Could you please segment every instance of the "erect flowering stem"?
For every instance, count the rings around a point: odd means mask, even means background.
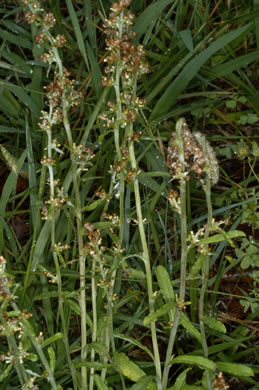
[[[206,184],[202,186],[206,193],[206,197],[208,212],[208,220],[205,237],[208,237],[212,224],[212,211],[210,195],[210,186],[218,181],[218,164],[212,149],[203,136],[199,133],[191,133],[183,117],[177,122],[176,131],[170,140],[168,150],[167,165],[173,178],[180,182],[180,198],[181,206],[179,211],[178,202],[174,202],[174,206],[180,214],[181,228],[181,259],[180,282],[180,290],[177,309],[170,335],[163,377],[163,390],[166,389],[171,356],[178,326],[180,321],[181,311],[184,307],[186,283],[186,273],[188,249],[187,244],[186,203],[186,182],[189,172],[193,171],[197,179],[204,183],[204,176],[206,180]],[[204,325],[203,321],[204,313],[204,299],[207,288],[209,269],[209,265],[208,248],[202,247],[198,249],[204,254],[205,262],[203,273],[199,312],[202,338],[202,344],[205,356],[208,357],[208,350]],[[209,372],[206,370],[207,388],[211,390],[211,382]]]
[[[58,304],[61,320],[64,337],[64,343],[68,362],[71,372],[73,383],[74,388],[77,389],[77,383],[75,371],[71,358],[68,337],[67,323],[65,318],[64,309],[64,301],[62,289],[62,280],[59,262],[58,259],[57,252],[54,250],[56,242],[55,235],[55,191],[54,174],[52,161],[52,141],[51,127],[46,129],[48,138],[48,144],[47,148],[48,152],[48,163],[50,190],[50,214],[49,218],[51,219],[51,244],[53,251],[53,257],[55,265],[56,271],[56,279],[58,290]],[[51,124],[52,118],[52,109],[50,105],[49,119],[49,123]]]
[[[176,122],[176,129],[175,146],[179,163],[176,167],[176,175],[180,183],[180,213],[181,235],[181,245],[180,280],[179,296],[173,324],[170,333],[163,374],[162,385],[162,389],[166,390],[167,386],[169,372],[171,364],[172,353],[177,332],[181,317],[181,313],[184,308],[186,285],[187,252],[187,227],[186,204],[186,174],[184,150],[183,136],[182,134],[185,127],[185,120],[182,118]]]
[[[130,0],[123,0],[112,4],[111,13],[109,19],[105,21],[105,32],[108,37],[106,40],[108,55],[106,61],[108,65],[104,70],[108,77],[103,77],[102,82],[104,86],[114,85],[116,100],[116,105],[110,102],[108,105],[112,113],[103,114],[101,118],[106,121],[106,126],[112,128],[114,133],[114,140],[117,156],[114,167],[115,173],[119,174],[120,218],[120,241],[123,246],[124,227],[124,206],[125,182],[126,174],[128,180],[133,182],[139,231],[146,271],[147,284],[149,307],[150,312],[154,313],[154,297],[152,283],[152,277],[149,254],[143,220],[139,183],[137,176],[137,165],[134,147],[134,142],[139,141],[140,133],[133,133],[133,123],[137,118],[137,111],[143,105],[144,101],[136,97],[137,79],[137,75],[147,73],[149,69],[142,46],[135,46],[133,42],[135,35],[129,28],[135,15],[124,9],[130,5]],[[155,360],[156,374],[161,381],[161,367],[158,346],[155,322],[151,322],[151,331]],[[120,130],[124,130],[124,136],[120,137]],[[127,171],[128,160],[129,162],[131,171]],[[122,138],[122,149],[120,145],[120,138]]]
[[[55,212],[58,207],[58,202],[55,198],[55,186],[52,154],[53,144],[51,129],[53,125],[63,123],[68,141],[71,159],[74,195],[75,195],[75,213],[76,219],[80,269],[80,288],[81,328],[81,359],[83,363],[86,359],[86,345],[87,341],[86,332],[86,312],[85,279],[85,256],[83,252],[83,239],[81,234],[82,224],[82,216],[79,186],[79,181],[80,177],[77,171],[77,162],[73,160],[72,155],[75,154],[81,159],[80,153],[85,151],[79,146],[78,148],[74,147],[71,129],[68,117],[69,110],[73,105],[77,105],[81,94],[74,90],[73,80],[69,80],[69,73],[63,66],[61,58],[59,54],[58,47],[62,47],[66,42],[65,36],[59,34],[55,37],[50,33],[50,29],[55,25],[56,21],[52,13],[45,13],[41,7],[39,2],[28,4],[30,11],[25,14],[25,18],[28,23],[36,23],[41,26],[41,32],[34,39],[37,44],[48,41],[49,51],[40,56],[41,61],[52,64],[53,62],[57,64],[54,81],[46,87],[49,104],[49,113],[43,112],[42,122],[39,127],[47,131],[48,137],[48,156],[43,159],[43,163],[47,165],[49,170],[50,191],[49,212],[46,218],[51,219],[51,244],[54,249],[56,245],[55,238]],[[64,335],[64,341],[68,363],[70,368],[73,382],[73,387],[77,390],[77,383],[75,371],[71,358],[70,353],[68,338],[67,322],[64,316],[62,285],[62,280],[57,253],[53,249],[53,256],[56,268],[58,290],[59,308]],[[85,366],[81,367],[81,387],[87,389],[87,370]]]
[[[207,290],[209,275],[210,260],[209,251],[209,247],[203,249],[205,252],[204,267],[202,273],[202,285],[200,290],[199,309],[199,316],[200,328],[204,357],[208,358],[209,355],[205,328],[203,319],[204,317],[204,311],[205,295]],[[211,183],[209,175],[209,166],[205,167],[205,183],[203,187],[206,197],[207,211],[208,215],[207,220],[207,225],[205,231],[204,238],[206,238],[210,235],[213,220],[211,198]],[[210,374],[206,369],[205,373],[208,390],[212,390],[212,386]],[[206,142],[205,137],[202,137],[201,140],[202,147],[206,157],[208,155],[208,151]]]
[[[143,256],[145,264],[147,283],[147,287],[149,306],[150,313],[154,313],[154,296],[152,284],[152,274],[151,270],[149,253],[147,243],[142,214],[141,201],[139,186],[139,182],[137,176],[133,181],[135,198],[135,202],[136,208],[138,225],[140,236],[143,252]],[[151,332],[155,361],[156,374],[160,380],[161,378],[161,369],[160,358],[157,339],[156,326],[156,322],[151,322]],[[131,164],[132,170],[137,170],[137,165],[134,148],[134,144],[132,141],[129,146],[129,160]],[[131,128],[131,134],[133,131]]]

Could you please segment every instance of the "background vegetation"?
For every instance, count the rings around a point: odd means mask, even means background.
[[[258,217],[258,115],[259,1],[159,0],[155,1],[133,0],[128,8],[135,16],[132,25],[124,20],[126,2],[65,0],[61,1],[24,2],[1,0],[0,88],[1,178],[0,220],[0,389],[169,389],[173,390],[218,389],[258,389],[259,368],[258,337],[259,292]],[[204,183],[206,174],[191,172],[181,188],[181,179],[169,170],[167,148],[177,125],[181,132],[184,126],[183,115],[191,131],[204,134],[215,152],[219,167],[219,180],[212,186],[210,198]],[[129,47],[109,41],[117,29]],[[122,30],[106,21],[113,14],[119,16]],[[188,249],[187,270],[184,275],[183,259]],[[199,246],[206,247],[207,254],[199,255]],[[180,139],[177,151],[185,146]],[[191,234],[197,238],[194,245]],[[200,234],[205,229],[205,238]]]

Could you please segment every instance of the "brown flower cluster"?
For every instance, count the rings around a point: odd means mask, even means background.
[[[113,79],[115,66],[119,64],[122,68],[122,80],[125,85],[131,85],[134,74],[140,75],[149,72],[149,65],[145,57],[146,53],[141,45],[134,45],[133,41],[137,34],[133,32],[130,29],[133,23],[134,14],[125,9],[130,5],[130,0],[125,0],[112,4],[110,17],[104,22],[104,31],[107,36],[106,41],[106,50],[108,54],[104,61],[108,64],[103,71],[108,75],[103,77],[102,82],[104,86],[113,84]]]
[[[218,180],[218,164],[213,150],[206,140],[206,149],[204,150],[202,146],[202,135],[198,132],[192,134],[185,121],[182,132],[182,138],[184,149],[184,173],[186,180],[190,179],[188,175],[191,171],[194,172],[197,179],[202,180],[207,172],[212,184],[216,184]],[[169,142],[166,166],[169,168],[170,173],[174,179],[178,179],[183,171],[183,167],[179,160],[179,151],[176,139],[176,133],[173,133],[172,137]]]
[[[70,108],[79,104],[82,97],[81,93],[75,90],[74,85],[75,80],[70,79],[70,73],[67,69],[63,67],[63,75],[61,78],[58,73],[59,72],[55,72],[55,80],[45,87],[47,91],[47,97],[49,101],[50,106],[53,108],[57,107],[61,105],[61,101],[64,91],[66,92],[66,100],[69,102]]]
[[[226,384],[225,379],[221,371],[217,376],[213,383],[213,388],[216,390],[225,390],[229,389],[229,386]]]
[[[0,256],[0,303],[3,301],[7,301],[11,298],[9,294],[9,288],[11,285],[11,283],[5,274],[6,262],[5,258],[2,256]]]
[[[40,60],[45,63],[52,64],[56,59],[53,51],[53,47],[61,47],[65,46],[66,42],[66,37],[62,34],[57,34],[56,37],[52,36],[48,31],[56,24],[56,20],[54,16],[51,12],[46,13],[40,6],[40,3],[37,1],[31,0],[33,1],[24,0],[24,4],[28,7],[30,11],[25,12],[24,16],[25,20],[29,25],[33,23],[40,28],[40,33],[35,36],[34,39],[35,43],[39,45],[44,42],[49,51],[40,56]]]
[[[120,95],[120,102],[122,106],[122,113],[119,126],[124,129],[128,124],[136,121],[139,108],[144,107],[146,101],[135,96],[134,90],[136,81],[141,75],[150,71],[149,65],[142,45],[135,45],[134,42],[136,35],[131,29],[133,22],[134,14],[125,9],[130,5],[130,0],[123,0],[113,3],[110,9],[111,11],[109,18],[104,22],[104,32],[107,36],[106,41],[105,39],[107,55],[104,61],[107,64],[104,69],[104,75],[102,78],[102,86],[113,86],[118,89],[118,75],[122,88]],[[116,120],[117,105],[112,102],[107,103],[109,110],[99,117],[105,122],[104,127],[113,128]]]

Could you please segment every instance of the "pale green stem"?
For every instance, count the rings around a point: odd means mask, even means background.
[[[92,338],[92,342],[95,343],[97,339],[97,324],[98,326],[97,319],[97,311],[96,298],[97,294],[96,289],[96,280],[95,276],[96,272],[95,273],[96,267],[96,262],[95,257],[93,257],[92,264],[91,288],[92,296],[92,305],[93,321]],[[93,390],[94,386],[94,373],[95,371],[93,367],[90,370],[89,390]],[[95,351],[93,347],[91,350],[91,362],[94,362],[95,356]]]
[[[19,360],[19,353],[17,343],[15,338],[12,334],[12,331],[13,332],[8,323],[4,318],[4,316],[0,316],[2,326],[6,334],[7,342],[8,340],[8,351],[10,354],[10,356],[14,356],[15,360],[12,361],[12,365],[15,369],[16,371],[21,385],[23,385],[27,382],[28,378],[28,376],[24,366]]]
[[[57,256],[54,251],[53,256],[56,268],[59,302],[59,306],[64,336],[64,341],[68,362],[71,372],[74,388],[77,389],[75,369],[74,368],[71,359],[68,338],[68,333],[66,325],[66,321],[64,315],[62,287],[62,280]],[[64,90],[62,98],[63,120],[70,148],[72,148],[73,144],[72,136],[68,118],[68,104],[66,98],[66,91]],[[81,220],[79,223],[77,217],[78,244],[79,246],[80,268],[80,283],[83,278],[83,283],[79,287],[85,287],[85,259],[80,256],[83,246],[82,237],[80,233],[81,227]],[[45,32],[53,51],[58,68],[60,77],[63,78],[63,65],[58,50],[55,46],[52,36],[49,32],[48,28],[45,27]],[[77,215],[81,215],[81,206],[78,185],[76,178],[76,172],[72,165],[72,167],[74,188],[76,196]],[[55,195],[54,175],[53,168],[50,164],[48,167],[49,171],[50,189],[50,198],[53,202]],[[82,330],[83,337],[81,354],[85,357],[86,351],[86,324],[85,315],[82,317],[84,318]],[[51,242],[53,248],[55,244],[55,218],[53,214],[51,221]],[[52,138],[51,131],[47,130],[48,140],[48,157],[52,158]],[[82,366],[82,385],[86,390],[86,368]],[[85,290],[82,290],[81,299],[83,310],[85,313]],[[52,115],[52,107],[50,106],[49,118],[51,119]],[[33,7],[29,6],[32,13],[33,11]],[[84,266],[80,266],[82,262]],[[81,327],[82,325],[82,319],[81,321]]]
[[[146,274],[147,282],[147,287],[149,306],[150,313],[154,313],[154,297],[152,283],[152,276],[148,249],[145,232],[142,213],[141,205],[141,201],[139,187],[139,183],[137,177],[134,180],[134,188],[135,200],[137,215],[138,224],[142,246],[143,252],[143,257],[145,261]],[[155,361],[156,374],[160,380],[161,378],[161,367],[159,351],[157,339],[156,328],[155,322],[151,322],[151,332]],[[134,145],[131,141],[129,148],[129,156],[131,165],[133,170],[137,171],[137,164],[135,156]]]
[[[181,226],[181,257],[180,280],[180,288],[179,293],[178,304],[172,328],[171,327],[169,340],[164,367],[162,383],[162,389],[166,390],[167,386],[169,371],[171,366],[170,362],[172,358],[172,354],[176,336],[181,317],[182,306],[184,306],[186,287],[186,279],[187,257],[188,248],[187,247],[187,227],[186,204],[186,186],[185,169],[184,150],[184,146],[182,138],[182,133],[184,122],[182,118],[176,123],[176,141],[178,152],[178,156],[182,169],[180,176],[180,188],[181,210],[180,220]]]
[[[76,165],[72,160],[72,176],[73,186],[75,197],[75,209],[77,228],[77,233],[79,256],[80,282],[80,300],[81,322],[81,362],[86,362],[87,352],[86,345],[87,347],[86,308],[86,295],[85,290],[86,286],[85,279],[86,275],[85,274],[86,267],[85,266],[86,257],[84,254],[83,242],[83,238],[81,233],[82,227],[82,220],[81,203],[79,185],[79,178],[77,172]],[[70,125],[68,118],[68,103],[66,99],[66,95],[65,90],[62,97],[63,117],[63,123],[66,131],[69,147],[71,151],[73,147],[73,142],[71,130]],[[81,368],[81,385],[84,390],[88,389],[87,388],[87,369],[84,365]]]
[[[64,301],[62,289],[62,279],[57,254],[54,250],[53,255],[54,262],[55,264],[57,281],[58,293],[58,304],[61,320],[63,332],[65,349],[68,363],[71,373],[73,384],[74,389],[77,389],[77,385],[75,369],[74,369],[70,354],[69,344],[68,337],[68,332],[64,312]],[[50,198],[52,202],[55,198],[55,192],[54,175],[53,166],[48,164],[49,175],[50,189]],[[51,245],[53,249],[56,243],[55,236],[55,216],[53,208],[53,204],[50,207],[52,215],[51,218]],[[48,153],[48,157],[52,159],[52,137],[51,130],[47,130],[48,142],[48,147],[47,145]],[[50,107],[49,115],[49,119],[51,122],[52,107]]]
[[[199,316],[200,328],[204,357],[208,358],[209,354],[208,351],[208,347],[206,337],[206,332],[204,322],[203,323],[204,313],[205,295],[207,290],[209,274],[210,260],[210,256],[206,254],[204,262],[204,268],[202,276],[202,284],[200,292],[199,307]],[[209,236],[213,219],[212,212],[213,212],[212,208],[211,199],[211,185],[209,175],[206,171],[206,181],[204,187],[206,197],[207,211],[208,213],[206,230],[205,231],[204,238],[207,238]],[[208,390],[212,390],[212,386],[210,374],[207,369],[205,372]],[[202,145],[205,156],[208,152],[207,151],[205,137],[203,137],[202,141]],[[208,247],[204,249],[208,250]]]
[[[51,385],[52,390],[58,390],[57,387],[53,374],[46,358],[43,351],[41,346],[38,341],[30,324],[28,320],[24,318],[21,321],[26,332],[36,350],[38,355],[40,358],[45,370],[48,374],[48,379]],[[20,311],[16,303],[12,301],[12,306],[15,311]]]

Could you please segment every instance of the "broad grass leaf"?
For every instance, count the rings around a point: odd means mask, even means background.
[[[66,0],[66,3],[71,20],[76,38],[78,46],[79,49],[82,55],[86,65],[86,66],[89,71],[89,65],[87,57],[86,50],[83,37],[82,34],[77,16],[74,8],[73,3],[71,0]]]
[[[215,371],[216,367],[216,364],[210,360],[206,358],[199,356],[186,355],[188,354],[184,355],[178,356],[172,359],[172,364],[189,364],[201,367],[201,368],[213,371]]]
[[[151,322],[155,322],[158,318],[164,315],[169,313],[170,311],[176,307],[176,302],[171,302],[165,304],[156,311],[152,313],[145,317],[143,322],[145,326],[146,325],[150,324]]]
[[[140,342],[137,340],[130,337],[127,337],[121,334],[116,334],[115,332],[114,336],[117,338],[127,341],[132,344],[136,346],[146,352],[151,358],[154,362],[154,356],[152,352]]]
[[[9,116],[9,115],[13,116],[18,117],[21,110],[21,106],[17,100],[13,95],[8,89],[4,87],[5,83],[0,81],[0,99],[1,111]]]
[[[231,244],[231,239],[241,237],[246,237],[246,235],[243,231],[233,230],[235,231],[231,231],[223,233],[217,234],[213,236],[201,239],[197,245],[201,245],[210,244],[227,240],[228,242],[229,240]]]
[[[130,390],[157,390],[157,385],[153,382],[152,384],[151,381],[152,381],[154,377],[152,376],[144,376],[135,384],[131,387],[130,386]]]
[[[202,319],[203,322],[212,329],[222,333],[226,334],[227,332],[225,325],[220,321],[219,321],[214,318],[206,316],[205,315]]]
[[[245,32],[250,30],[252,24],[250,23],[240,28],[230,32],[219,38],[214,42],[205,50],[190,61],[176,78],[169,86],[158,101],[153,110],[150,119],[153,120],[161,119],[175,103],[179,95],[185,90],[189,83],[192,79],[198,72],[203,64],[214,54],[221,49]]]
[[[35,230],[36,226],[36,219],[37,215],[35,212],[38,208],[39,209],[37,193],[36,194],[37,184],[36,170],[34,162],[34,157],[31,136],[30,129],[29,127],[27,115],[26,114],[25,120],[26,118],[26,124],[25,128],[26,132],[27,157],[28,165],[28,176],[29,180],[30,198],[30,210],[34,212],[31,213],[32,215],[32,221],[33,227]],[[39,226],[41,226],[41,222],[39,219]]]
[[[228,74],[241,69],[243,67],[245,67],[251,63],[252,63],[259,60],[259,50],[256,50],[256,51],[243,55],[224,63],[214,67],[212,70],[208,70],[208,77],[212,72],[213,76],[209,78],[212,78],[223,77]]]
[[[63,333],[59,332],[57,333],[43,341],[43,343],[41,345],[42,348],[46,348],[45,347],[54,343],[58,340],[64,337]]]
[[[128,356],[124,353],[120,353],[116,352],[113,354],[114,364],[115,362],[115,367],[119,369],[119,370],[124,376],[128,378],[134,382],[136,382],[146,375],[144,371],[136,364],[128,358]]]
[[[184,385],[186,384],[186,378],[187,374],[191,369],[192,368],[188,368],[186,369],[182,372],[180,373],[176,379],[175,383],[173,387],[174,390],[182,390]]]
[[[25,92],[25,88],[15,85],[11,83],[5,82],[0,82],[0,87],[2,83],[2,85],[9,90],[18,97],[21,103],[26,105],[35,116],[38,117],[40,116],[40,108],[34,100]]]
[[[92,361],[86,361],[88,362],[82,361],[84,362],[77,363],[73,366],[75,366],[75,368],[79,368],[84,366],[90,368],[95,368],[96,370],[100,370],[104,368],[108,368],[113,366],[110,364],[101,363],[96,361],[90,362]]]
[[[205,258],[206,258],[204,254],[199,254],[196,261],[195,262],[191,268],[190,273],[190,279],[193,280],[195,276],[199,273],[204,263]]]
[[[7,133],[12,134],[10,133],[19,134],[24,134],[24,130],[23,129],[19,129],[17,128],[11,127],[4,125],[0,125],[0,133]]]
[[[56,355],[54,350],[52,346],[51,346],[47,349],[49,357],[49,362],[52,373],[56,372],[55,371],[56,359]]]
[[[15,163],[15,171],[11,171],[4,185],[1,196],[0,201],[0,215],[4,217],[7,204],[9,200],[11,194],[15,187],[16,187],[17,177],[24,163],[27,153],[27,152],[26,148],[20,157]],[[1,147],[2,151],[7,149]]]
[[[234,376],[241,377],[245,377],[254,376],[254,371],[249,367],[245,365],[236,363],[224,362],[216,362],[216,366],[219,371],[221,371],[225,372]]]
[[[191,31],[188,29],[178,32],[185,45],[189,51],[192,51],[194,47],[193,46],[193,41]]]
[[[101,390],[109,390],[109,388],[105,383],[103,379],[99,375],[95,374],[94,377],[95,383],[98,389]]]
[[[163,266],[160,265],[156,267],[155,272],[156,277],[163,297],[165,302],[168,304],[172,304],[172,302],[175,302],[175,296],[173,287],[172,282],[169,275],[167,271]],[[175,305],[170,309],[168,313],[170,321],[174,320],[175,311],[176,309],[176,305]]]
[[[7,62],[0,61],[0,68],[7,69],[11,71],[15,71],[16,72],[25,74],[30,75],[31,70],[31,66],[28,65],[21,57],[14,53],[8,53],[6,50],[0,49],[0,56],[3,60],[3,57]]]
[[[11,33],[5,30],[0,29],[0,39],[1,37],[3,41],[7,41],[20,47],[26,48],[31,50],[33,45],[31,41],[18,35],[14,34]]]
[[[201,344],[202,340],[201,339],[201,335],[197,328],[195,328],[195,327],[190,320],[186,314],[182,312],[181,317],[181,324],[191,335],[197,339],[200,344]]]
[[[0,375],[0,383],[3,383],[5,379],[9,376],[11,371],[13,370],[13,366],[12,364],[8,364],[5,369],[3,367],[3,370],[1,374]]]
[[[99,66],[98,62],[91,47],[88,42],[86,42],[88,53],[89,60],[90,62],[93,79],[94,88],[96,93],[96,96],[99,98],[102,92],[103,88],[101,84],[102,73]]]
[[[87,5],[87,7],[84,7],[85,13],[86,28],[88,33],[89,41],[92,48],[94,49],[97,47],[96,40],[96,28],[93,24],[92,17],[93,12],[92,11],[92,1],[89,1]]]
[[[148,6],[137,19],[132,30],[138,33],[137,39],[139,40],[143,34],[147,31],[148,27],[158,19],[162,13],[164,8],[169,4],[175,2],[172,0],[159,0],[154,3]]]

